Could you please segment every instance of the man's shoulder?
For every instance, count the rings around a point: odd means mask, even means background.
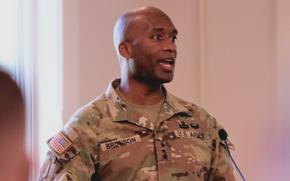
[[[207,117],[209,116],[213,117],[206,109],[199,105],[190,101],[188,101],[184,99],[179,97],[172,94],[170,94],[171,98],[174,101],[172,102],[178,103],[178,104],[183,106],[194,115],[197,114],[203,117]]]
[[[78,109],[72,116],[68,123],[76,123],[74,122],[80,123],[84,121],[88,121],[92,119],[95,120],[100,120],[104,114],[108,113],[107,108],[107,102],[106,98],[104,94],[102,94],[90,102]]]
[[[51,138],[47,142],[50,149],[53,154],[57,157],[59,161],[65,164],[66,163],[73,158],[80,152],[90,152],[94,153],[93,147],[95,149],[95,141],[98,141],[96,134],[99,130],[100,121],[106,116],[106,99],[104,95],[101,95],[81,108],[75,112],[71,118],[60,131]],[[95,140],[93,142],[88,140]]]

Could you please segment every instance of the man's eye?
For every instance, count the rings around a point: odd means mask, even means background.
[[[162,35],[154,35],[152,38],[155,40],[162,40]]]
[[[171,39],[173,43],[175,43],[177,39],[177,36],[173,36]]]

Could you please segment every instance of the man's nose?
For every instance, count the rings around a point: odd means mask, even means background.
[[[175,54],[176,56],[176,44],[170,39],[168,39],[168,40],[164,42],[163,49],[163,51],[167,51]]]

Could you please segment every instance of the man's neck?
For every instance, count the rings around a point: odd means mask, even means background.
[[[162,86],[160,84],[155,86],[151,86],[145,83],[132,79],[121,79],[120,87],[120,91],[122,95],[123,96],[129,101],[135,104],[140,105],[151,105],[155,104],[159,102],[164,98],[164,94],[162,90]]]

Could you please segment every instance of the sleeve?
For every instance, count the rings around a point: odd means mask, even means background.
[[[212,168],[213,168],[212,180],[215,181],[235,181],[234,171],[232,166],[231,161],[224,146],[217,141],[216,146],[217,147],[214,153],[213,158]]]
[[[39,180],[43,181],[54,180],[60,180],[64,181],[73,180],[90,180],[91,176],[94,172],[93,159],[89,153],[84,149],[82,149],[83,145],[81,144],[80,139],[76,132],[72,127],[66,132],[63,130],[56,134],[55,136],[48,140],[49,152],[47,153],[47,157],[40,171],[40,175]]]
[[[84,110],[75,114],[72,118],[65,126],[63,129],[50,139],[47,142],[49,149],[46,160],[41,169],[39,179],[41,181],[60,180],[64,181],[73,180],[91,180],[92,177],[96,177],[97,170],[99,161],[98,156],[99,149],[98,142],[95,130],[92,129],[92,123],[97,121],[100,119],[94,115],[97,113],[92,109],[88,108]]]
[[[215,119],[214,120],[215,124],[214,128],[215,132],[214,130],[213,148],[212,163],[211,169],[212,173],[209,180],[214,181],[235,181],[234,170],[229,156],[225,146],[221,139],[219,138],[218,133],[219,130],[223,128],[222,127],[218,125]],[[230,144],[230,148],[233,148],[233,146],[231,142]]]

